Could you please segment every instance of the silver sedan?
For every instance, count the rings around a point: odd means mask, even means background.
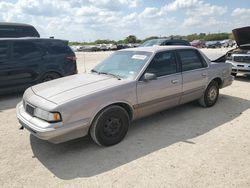
[[[114,53],[97,66],[89,74],[80,74],[59,79],[33,86],[25,91],[22,102],[17,105],[17,117],[21,125],[37,137],[54,143],[58,143],[84,136],[89,134],[98,145],[109,146],[119,143],[125,136],[132,121],[168,108],[196,100],[204,107],[212,107],[216,102],[219,95],[219,89],[231,85],[233,78],[231,75],[231,65],[224,63],[213,63],[203,54],[197,49],[192,47],[178,46],[172,46],[166,47],[157,46],[122,50]]]

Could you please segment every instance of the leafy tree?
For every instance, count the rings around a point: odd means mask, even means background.
[[[137,40],[136,36],[132,35],[130,35],[123,41],[126,43],[136,43],[137,41]]]

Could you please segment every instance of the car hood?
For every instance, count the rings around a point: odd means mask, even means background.
[[[235,29],[232,31],[237,44],[240,48],[249,49],[250,49],[250,26],[246,27],[244,27]]]
[[[125,80],[119,80],[116,78],[111,77],[106,75],[88,74],[77,74],[79,75],[70,76],[58,79],[40,84],[33,86],[32,87],[33,92],[37,95],[45,99],[57,104],[60,104],[67,101],[77,98],[81,96],[85,96],[95,92],[97,92],[108,88],[117,86],[122,84],[129,81]]]

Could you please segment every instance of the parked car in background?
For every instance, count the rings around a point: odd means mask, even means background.
[[[70,46],[71,48],[74,52],[78,52],[81,47],[82,46],[76,45],[78,46]]]
[[[119,50],[128,48],[130,47],[126,44],[117,44],[117,50]]]
[[[28,37],[40,37],[40,35],[36,29],[31,25],[18,23],[2,22],[0,22],[0,38],[11,38]]]
[[[220,41],[210,41],[206,42],[206,47],[209,48],[221,48],[222,45],[221,45]]]
[[[106,47],[107,45],[107,50],[117,50],[117,45],[113,44],[107,44]]]
[[[225,40],[224,40],[220,42],[223,48],[224,47],[233,47],[234,45],[234,41],[231,39],[227,39]]]
[[[145,47],[152,46],[156,45],[161,46],[176,45],[191,46],[189,42],[185,40],[180,39],[166,38],[160,38],[158,39],[154,39],[148,40],[141,44],[139,47]]]
[[[115,52],[92,70],[90,74],[80,74],[55,80],[34,86],[26,90],[22,101],[17,106],[17,117],[21,125],[37,137],[55,143],[62,142],[90,134],[93,140],[99,145],[108,146],[119,143],[125,136],[128,130],[131,121],[181,104],[196,100],[204,107],[210,107],[214,105],[219,97],[219,89],[231,85],[234,77],[231,74],[231,65],[224,63],[213,63],[202,53],[197,48],[184,46],[155,46],[153,47],[140,47],[127,49]]]
[[[205,48],[206,46],[206,42],[203,40],[194,40],[190,43],[191,45],[192,46],[198,48]]]
[[[246,27],[244,27],[235,29],[232,31],[238,47],[229,51],[228,51],[226,55],[220,58],[220,59],[224,58],[225,61],[226,59],[226,63],[230,63],[233,67],[232,68],[232,75],[237,76],[238,73],[242,73],[250,75],[250,26]]]
[[[100,44],[96,45],[96,46],[99,52],[100,51],[107,51],[108,49],[106,44]]]
[[[21,91],[33,85],[55,79],[57,78],[75,74],[77,73],[76,60],[75,54],[68,45],[67,41],[52,39],[30,38],[19,38],[15,39],[0,39],[0,94],[11,93]]]
[[[83,45],[85,46],[81,46],[78,50],[78,52],[95,52],[100,50],[97,46],[93,45]]]
[[[141,45],[137,43],[129,43],[128,46],[130,48],[135,48]]]

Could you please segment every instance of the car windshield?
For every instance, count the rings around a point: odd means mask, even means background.
[[[156,45],[160,45],[166,40],[164,39],[154,39],[146,41],[140,45],[140,47],[144,47]]]
[[[99,74],[103,74],[112,75],[120,78],[127,79],[134,79],[138,74],[142,68],[149,59],[152,54],[151,52],[137,51],[119,51],[114,53],[102,62],[95,67],[95,68],[91,71]]]

